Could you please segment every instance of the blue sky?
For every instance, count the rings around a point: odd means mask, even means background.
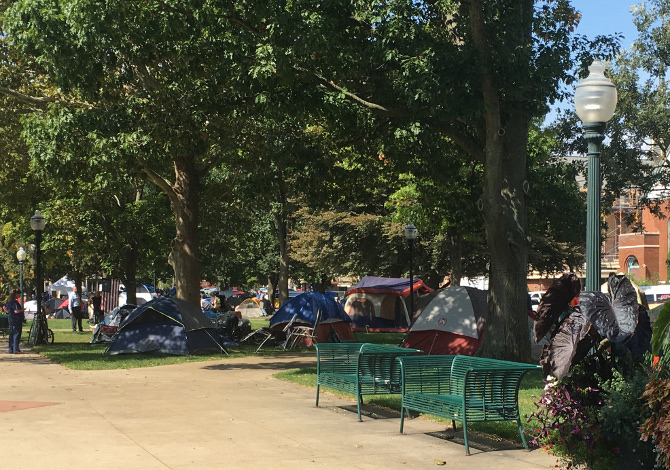
[[[630,45],[634,42],[637,37],[637,31],[633,22],[633,17],[630,11],[630,6],[642,3],[642,0],[572,0],[572,4],[582,15],[581,20],[576,32],[585,35],[590,38],[600,35],[619,33],[623,33],[625,38],[622,44],[625,49],[630,50]]]
[[[637,30],[633,22],[633,17],[630,11],[630,6],[640,4],[642,0],[571,0],[572,6],[582,14],[580,23],[576,30],[578,34],[584,35],[591,39],[598,35],[623,33],[622,47],[629,50],[631,45],[637,38]],[[557,103],[546,117],[544,123],[548,124],[556,118],[556,110],[572,108],[573,103]]]

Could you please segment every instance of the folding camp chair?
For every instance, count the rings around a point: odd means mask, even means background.
[[[255,336],[262,338],[260,343],[256,351],[257,352],[261,349],[268,340],[278,338],[280,332],[271,328],[260,328],[262,329],[255,330],[243,338],[240,342],[244,343],[246,341]],[[291,328],[299,313],[295,313],[289,321],[281,331],[286,339],[280,346],[285,349],[287,344],[287,341],[291,334]]]
[[[321,319],[322,310],[318,309],[313,326],[296,326],[291,329],[290,335],[287,339],[287,343],[289,343],[289,348],[293,348],[301,338],[307,339],[311,340],[312,344],[317,343],[316,331]]]

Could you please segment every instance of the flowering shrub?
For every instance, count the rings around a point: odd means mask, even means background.
[[[603,404],[600,417],[603,424],[602,432],[615,442],[621,451],[620,456],[621,461],[620,468],[631,469],[650,469],[654,467],[654,447],[651,442],[644,442],[640,440],[640,426],[650,413],[641,398],[649,379],[645,364],[623,357],[617,361],[617,369],[613,370],[613,377],[600,385],[603,393]],[[645,359],[645,363],[652,363],[649,354]]]
[[[541,445],[553,454],[563,458],[568,468],[574,465],[584,465],[592,469],[607,469],[616,468],[619,450],[612,440],[603,435],[600,411],[603,404],[601,390],[592,386],[583,387],[578,384],[588,377],[575,374],[558,382],[549,376],[546,382],[545,390],[536,405],[538,409],[530,415],[528,421],[532,422],[536,431],[530,440],[536,445]]]
[[[650,376],[650,380],[642,396],[646,406],[651,410],[651,414],[640,427],[641,439],[647,441],[651,438],[655,446],[656,458],[657,466],[664,468],[670,468],[670,379],[669,374],[670,359],[666,356],[662,361],[655,364]]]

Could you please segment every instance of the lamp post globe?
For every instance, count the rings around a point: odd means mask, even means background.
[[[589,67],[589,75],[578,84],[575,91],[575,107],[577,114],[582,121],[588,147],[587,190],[586,261],[586,291],[597,291],[600,287],[601,272],[600,211],[600,193],[601,189],[600,166],[600,147],[604,138],[605,125],[613,116],[617,101],[617,91],[615,86],[604,74],[605,66],[599,61],[594,61]]]
[[[41,317],[42,309],[43,281],[42,277],[41,254],[41,247],[42,233],[45,227],[46,219],[41,215],[39,210],[36,210],[35,213],[30,220],[31,227],[35,234],[35,243],[36,247],[35,251],[36,273],[37,315]]]
[[[418,231],[411,221],[404,230],[405,237],[407,241],[409,249],[410,259],[409,267],[410,289],[410,310],[409,315],[411,320],[412,315],[414,314],[413,281],[413,250],[414,240],[416,239]]]
[[[27,254],[23,247],[20,247],[16,254],[17,260],[19,261],[20,269],[20,286],[21,302],[22,307],[24,305],[24,301],[23,278],[23,266],[26,260]]]

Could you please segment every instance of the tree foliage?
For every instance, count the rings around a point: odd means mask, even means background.
[[[25,132],[34,160],[57,175],[88,174],[93,168],[122,169],[131,182],[151,181],[167,195],[176,222],[170,257],[180,297],[196,302],[202,264],[208,277],[259,278],[246,265],[273,259],[248,253],[268,243],[267,230],[276,233],[280,286],[287,282],[291,246],[301,250],[291,237],[296,233],[323,246],[322,258],[308,259],[299,267],[324,277],[335,251],[327,243],[351,249],[339,265],[356,272],[369,268],[401,275],[407,266],[401,228],[413,218],[422,234],[417,246],[417,262],[429,278],[450,269],[458,274],[490,269],[491,283],[485,354],[514,359],[527,357],[526,282],[529,254],[529,226],[549,231],[537,240],[539,256],[529,258],[548,269],[561,261],[578,259],[568,245],[550,251],[546,246],[575,240],[572,225],[528,219],[529,194],[544,194],[533,176],[561,187],[557,174],[567,167],[545,164],[552,145],[541,143],[527,152],[532,120],[542,115],[576,78],[570,70],[574,56],[586,63],[586,39],[571,34],[580,17],[567,0],[485,0],[428,2],[336,0],[322,4],[305,1],[243,1],[227,4],[189,0],[145,2],[40,0],[13,3],[3,19],[11,44],[44,70],[51,93],[21,93],[21,99],[30,102],[40,95],[40,111],[26,119]],[[596,40],[605,55],[612,42]],[[213,215],[222,213],[219,235]],[[575,200],[574,188],[565,185],[570,201]],[[312,209],[295,218],[297,207]],[[239,241],[241,231],[254,235]]]

